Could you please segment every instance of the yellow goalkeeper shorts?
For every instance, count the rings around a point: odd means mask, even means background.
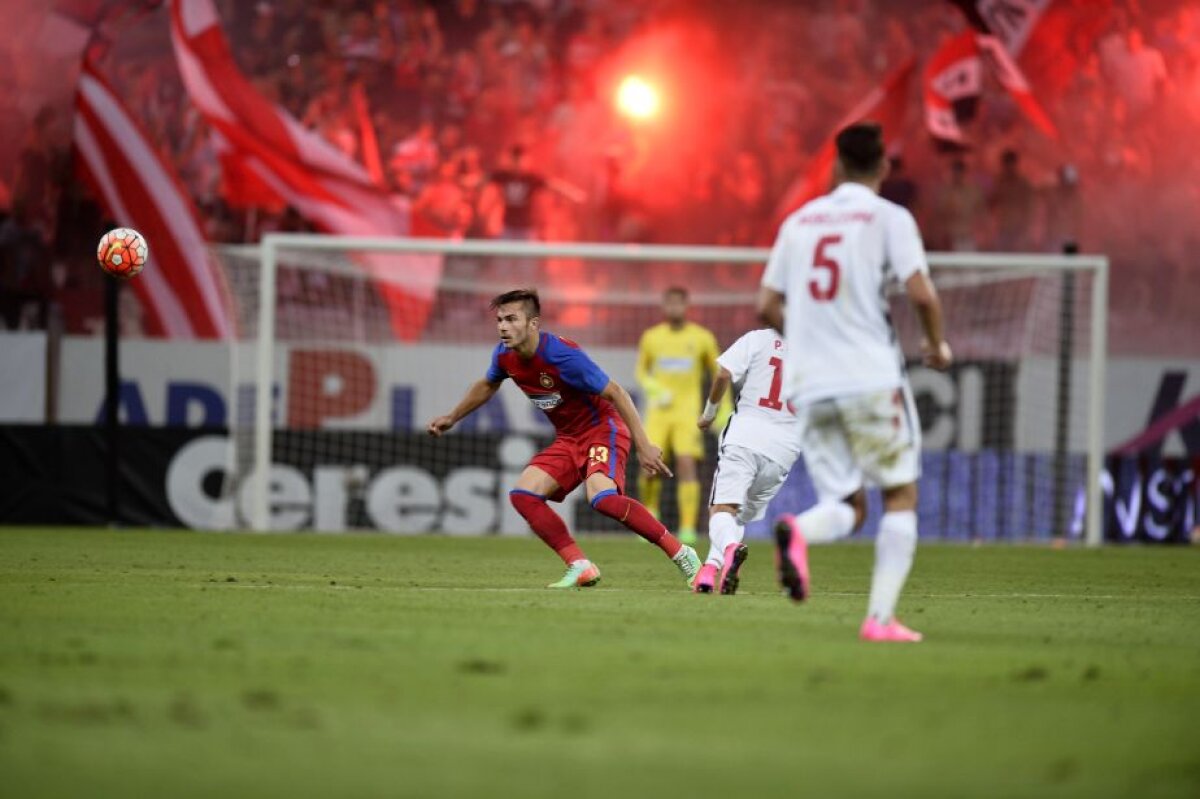
[[[648,412],[645,423],[647,434],[651,441],[663,449],[664,457],[679,456],[689,456],[701,460],[704,455],[702,431],[697,427],[697,419],[698,415],[687,415],[674,411],[658,411],[653,409]]]

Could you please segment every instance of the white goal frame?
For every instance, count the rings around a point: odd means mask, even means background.
[[[493,256],[519,258],[575,258],[612,261],[766,264],[769,248],[704,246],[526,242],[491,240],[455,240],[416,238],[384,238],[303,233],[267,233],[257,248],[260,264],[254,446],[251,527],[259,532],[269,529],[269,475],[273,429],[271,418],[275,336],[278,256],[281,250],[338,251],[366,250],[389,253]],[[1103,495],[1099,484],[1103,467],[1109,277],[1109,259],[1102,255],[1069,255],[929,252],[928,259],[932,267],[953,269],[1000,268],[1012,271],[1091,273],[1089,398],[1087,402],[1085,544],[1094,547],[1103,544]]]

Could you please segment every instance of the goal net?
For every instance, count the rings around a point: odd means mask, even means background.
[[[398,533],[527,534],[527,526],[509,505],[507,492],[531,456],[552,439],[553,431],[541,413],[511,384],[440,440],[423,432],[430,418],[449,412],[470,384],[483,375],[497,339],[489,299],[514,287],[536,286],[543,301],[542,329],[577,340],[610,376],[640,398],[633,371],[638,340],[645,329],[661,320],[661,295],[671,285],[689,290],[691,319],[713,331],[722,347],[757,325],[754,307],[766,249],[349,238],[307,234],[270,234],[259,246],[221,249],[243,338],[234,349],[229,490],[236,492],[237,523],[259,529],[376,530]],[[946,311],[946,329],[957,363],[944,374],[920,365],[918,328],[902,294],[889,297],[893,320],[906,356],[925,436],[919,512],[922,536],[952,540],[1031,540],[1078,536],[1100,541],[1099,486],[1108,263],[1103,257],[936,254],[929,256]],[[592,512],[578,491],[558,508],[573,531],[614,530],[610,521]],[[771,511],[807,508],[814,496],[801,460]],[[709,436],[701,477],[705,494],[715,464],[716,438]],[[663,521],[672,528],[678,519],[671,489],[663,492]],[[760,522],[748,534],[766,533]]]

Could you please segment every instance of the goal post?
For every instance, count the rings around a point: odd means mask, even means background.
[[[406,460],[427,461],[438,479],[479,482],[472,490],[495,501],[490,509],[447,508],[442,515],[419,510],[438,490],[422,475],[393,476],[388,486],[405,497],[404,529],[441,529],[417,524],[418,518],[463,531],[486,517],[491,532],[506,532],[502,494],[470,464],[448,472],[438,442],[420,443],[414,417],[428,408],[398,383],[437,382],[440,401],[461,392],[482,370],[495,341],[486,305],[492,295],[516,286],[537,285],[556,315],[544,328],[578,339],[618,381],[634,389],[629,357],[643,328],[658,321],[661,289],[676,282],[688,287],[699,321],[714,330],[722,347],[757,324],[752,311],[766,248],[347,237],[272,232],[256,247],[227,248],[221,252],[247,339],[238,344],[243,370],[231,421],[243,521],[256,530],[272,530],[272,504],[288,493],[269,478],[282,435],[300,471],[338,463],[306,478],[333,491],[347,513],[312,512],[309,525],[375,526],[388,501],[370,473]],[[946,305],[947,336],[961,365],[951,380],[914,367],[914,382],[929,444],[922,515],[937,514],[943,535],[1019,540],[1064,535],[1063,508],[1090,546],[1103,542],[1103,471],[1108,262],[1105,256],[968,253],[929,253],[929,260]],[[333,388],[295,371],[307,362],[319,362],[321,341],[362,351],[366,371],[377,370],[392,379],[392,394],[336,419],[304,411],[305,391],[328,394],[316,404],[345,404],[355,372],[332,370]],[[488,438],[490,468],[510,472],[546,434],[513,399],[495,410],[497,419],[515,418],[532,444]],[[891,309],[906,357],[917,360],[918,328],[902,297],[893,297]],[[416,322],[407,333],[397,330],[397,302]],[[401,428],[412,439],[401,446],[386,443]],[[337,438],[330,444],[311,429],[315,424]]]
[[[258,329],[254,409],[253,467],[255,478],[251,522],[253,529],[263,531],[269,530],[268,507],[268,492],[271,461],[271,443],[273,434],[272,401],[274,370],[276,286],[277,280],[276,236],[268,233],[260,243],[260,261],[258,305]]]
[[[1092,368],[1089,379],[1088,412],[1086,501],[1085,518],[1085,542],[1095,548],[1104,542],[1104,513],[1101,480],[1105,449],[1105,406],[1108,347],[1107,342],[1108,316],[1109,262],[1106,256],[1095,256],[1090,259],[1093,271],[1092,276],[1090,327]]]

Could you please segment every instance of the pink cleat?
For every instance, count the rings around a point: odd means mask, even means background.
[[[775,522],[776,552],[776,560],[780,583],[786,595],[796,602],[803,602],[809,594],[810,586],[807,553],[807,543],[794,516],[790,515],[783,515]]]
[[[724,549],[724,566],[721,572],[719,582],[719,592],[723,595],[735,595],[740,582],[738,575],[741,566],[748,556],[748,549],[743,543],[732,543]]]
[[[924,639],[921,634],[906,627],[894,618],[888,624],[883,624],[868,616],[864,621],[860,630],[860,640],[879,642],[920,642]]]
[[[693,585],[693,592],[700,593],[710,594],[714,592],[714,587],[717,570],[715,566],[705,563],[698,572]]]

